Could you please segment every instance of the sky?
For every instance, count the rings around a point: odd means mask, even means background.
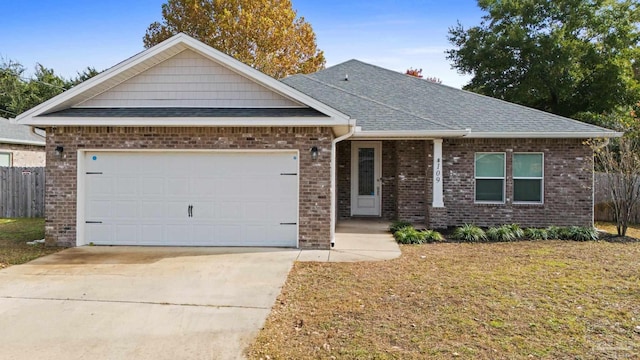
[[[353,58],[393,70],[404,72],[409,68],[422,69],[424,77],[438,77],[447,85],[460,88],[470,80],[470,75],[457,74],[444,52],[452,47],[447,40],[448,29],[459,22],[467,27],[479,24],[482,14],[475,0],[292,0],[293,8],[311,24],[316,34],[318,48],[324,51],[328,67]],[[37,62],[66,78],[72,77],[89,66],[102,71],[144,50],[142,39],[149,24],[161,20],[161,6],[166,0],[0,0],[3,15],[0,24],[0,60],[20,62],[31,75]]]

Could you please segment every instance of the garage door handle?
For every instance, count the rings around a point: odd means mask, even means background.
[[[192,217],[192,213],[193,207],[194,206],[190,205],[188,207],[188,217]]]
[[[298,224],[294,222],[288,223],[284,222],[286,223],[280,223],[280,225],[296,225]]]

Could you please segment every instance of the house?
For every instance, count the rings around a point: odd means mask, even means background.
[[[0,118],[0,166],[9,167],[41,167],[45,166],[45,139],[44,134],[27,126],[11,124],[9,119]]]
[[[467,222],[485,225],[519,222],[524,226],[591,225],[593,220],[593,158],[584,138],[619,136],[612,131],[397,73],[352,60],[311,75],[296,75],[279,82],[182,33],[125,61],[17,117],[15,122],[47,129],[47,242],[63,245],[107,244],[119,245],[272,246],[329,249],[337,219],[363,216],[406,219],[433,227],[452,226]]]

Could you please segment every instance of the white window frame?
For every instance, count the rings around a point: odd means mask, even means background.
[[[512,168],[513,190],[513,204],[544,204],[544,195],[545,161],[544,152],[514,152],[512,158]],[[515,157],[520,154],[525,155],[541,155],[542,161],[541,168],[542,172],[540,177],[516,177],[514,173],[515,167]],[[540,201],[515,201],[515,191],[516,185],[515,180],[541,180],[540,192],[541,191],[540,197]]]
[[[506,204],[506,179],[507,175],[506,168],[506,152],[475,152],[474,155],[474,204]],[[477,177],[477,156],[483,154],[503,154],[503,177]],[[477,201],[477,180],[502,180],[502,201]]]

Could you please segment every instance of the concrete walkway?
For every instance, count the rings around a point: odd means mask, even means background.
[[[296,261],[311,262],[348,262],[389,260],[399,257],[401,253],[400,249],[393,237],[388,230],[389,222],[383,220],[373,219],[352,219],[339,222],[336,229],[335,242],[335,247],[331,250],[302,250]]]

